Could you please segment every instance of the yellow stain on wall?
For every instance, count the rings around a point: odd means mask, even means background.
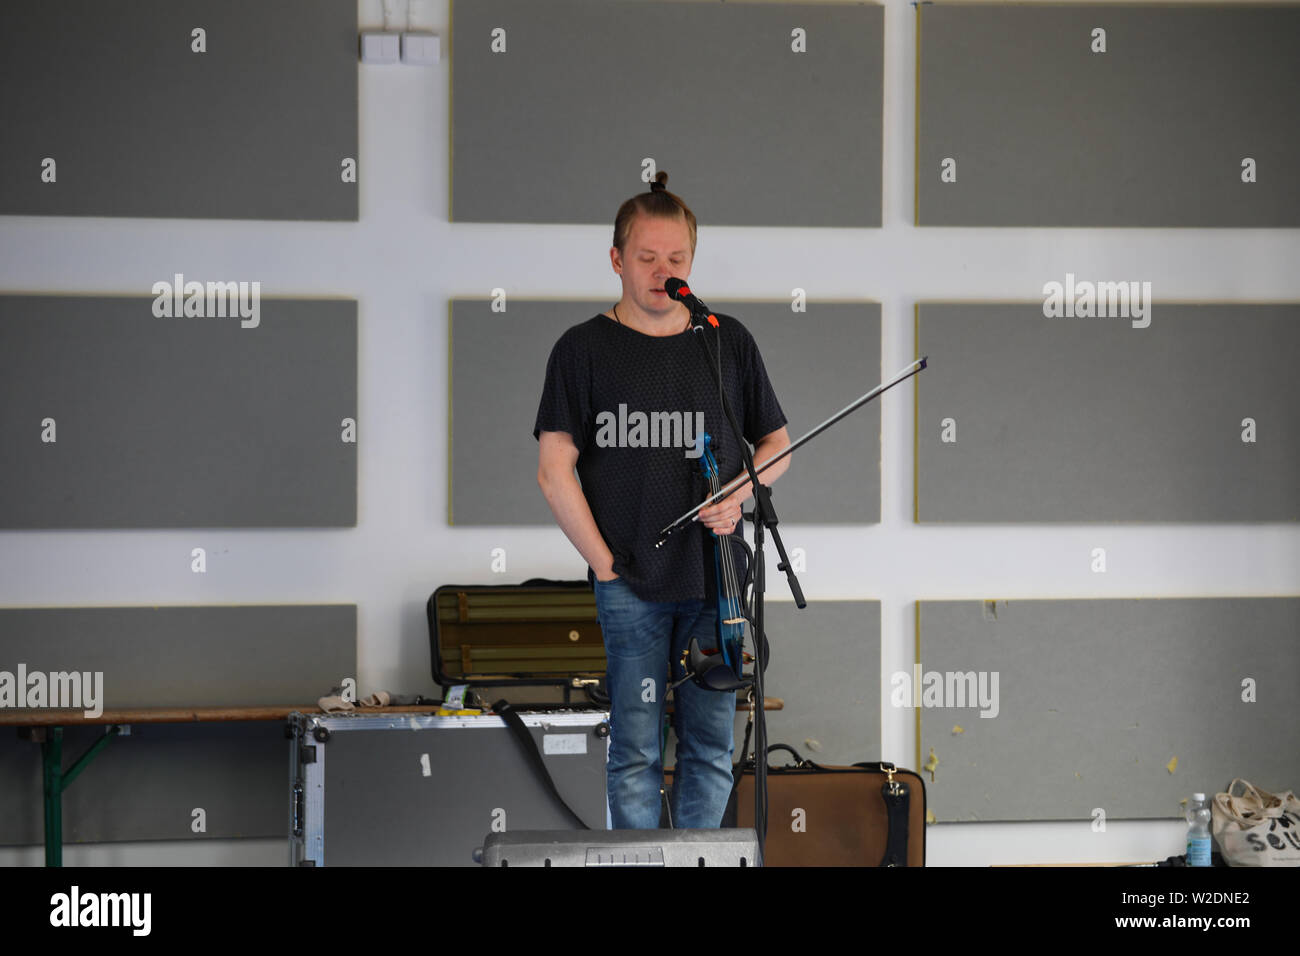
[[[934,772],[937,767],[939,760],[936,755],[932,746],[929,751],[929,755],[927,760],[922,769],[930,772],[931,778],[931,782],[934,782]]]

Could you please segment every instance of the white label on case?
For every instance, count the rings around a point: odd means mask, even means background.
[[[582,733],[574,734],[543,734],[543,754],[587,754],[586,734]]]

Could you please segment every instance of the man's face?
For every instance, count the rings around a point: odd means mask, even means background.
[[[653,318],[663,318],[681,310],[683,306],[669,298],[664,290],[664,283],[670,276],[685,280],[689,277],[693,258],[688,227],[684,218],[674,219],[639,215],[634,220],[622,253],[616,248],[611,248],[611,258],[615,271],[621,276],[624,296]]]

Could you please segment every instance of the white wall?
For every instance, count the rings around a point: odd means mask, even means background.
[[[355,530],[287,531],[0,532],[0,605],[312,602],[356,602],[360,691],[433,692],[423,602],[441,583],[491,582],[490,551],[504,546],[509,567],[501,583],[536,577],[581,577],[586,566],[557,529],[451,529],[446,525],[448,442],[447,302],[454,296],[485,296],[500,285],[513,296],[619,298],[608,260],[611,227],[449,224],[449,13],[443,0],[416,5],[417,22],[444,35],[444,60],[434,68],[360,66],[360,222],[353,224],[0,217],[0,288],[6,292],[146,294],[153,282],[177,272],[206,279],[260,280],[264,296],[350,296],[359,301],[359,520]],[[919,229],[912,224],[915,63],[914,8],[899,0],[886,5],[884,227],[878,230],[713,228],[708,224],[708,198],[675,183],[702,219],[692,283],[708,298],[786,298],[798,286],[814,298],[880,300],[887,374],[913,361],[913,304],[919,300],[1040,299],[1043,282],[1065,276],[1149,279],[1157,300],[1300,300],[1300,230]],[[912,521],[912,399],[906,385],[883,398],[883,522],[871,527],[788,526],[785,543],[808,553],[803,585],[809,599],[874,598],[883,602],[883,675],[912,667],[917,599],[1226,596],[1262,596],[1300,593],[1300,529],[1294,525],[916,526]],[[927,834],[932,865],[1153,860],[1183,852],[1181,823],[1113,822],[1100,834],[1083,821],[1069,824],[939,824]],[[283,857],[260,841],[172,847],[152,844],[68,851],[69,863],[279,863]],[[890,707],[883,688],[883,758],[915,766],[914,714]],[[381,23],[379,3],[362,0],[359,23],[369,29]],[[208,573],[191,574],[188,553],[197,545],[208,549]],[[1097,545],[1107,548],[1109,572],[1092,574],[1088,554]],[[0,851],[0,865],[40,859],[33,851]],[[1187,791],[1217,789],[1223,781],[1187,780]],[[788,600],[781,577],[771,577],[771,600]],[[532,420],[500,424],[518,435],[530,435]],[[828,412],[857,395],[828,395]]]

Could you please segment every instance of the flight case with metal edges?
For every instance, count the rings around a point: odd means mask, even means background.
[[[498,716],[439,716],[397,713],[291,714],[286,727],[290,738],[289,865],[473,866],[487,834],[519,830],[563,830],[577,827],[521,752],[520,742]],[[605,768],[609,735],[608,712],[596,710],[520,714],[557,790],[582,823],[593,829],[605,829],[607,819]]]

